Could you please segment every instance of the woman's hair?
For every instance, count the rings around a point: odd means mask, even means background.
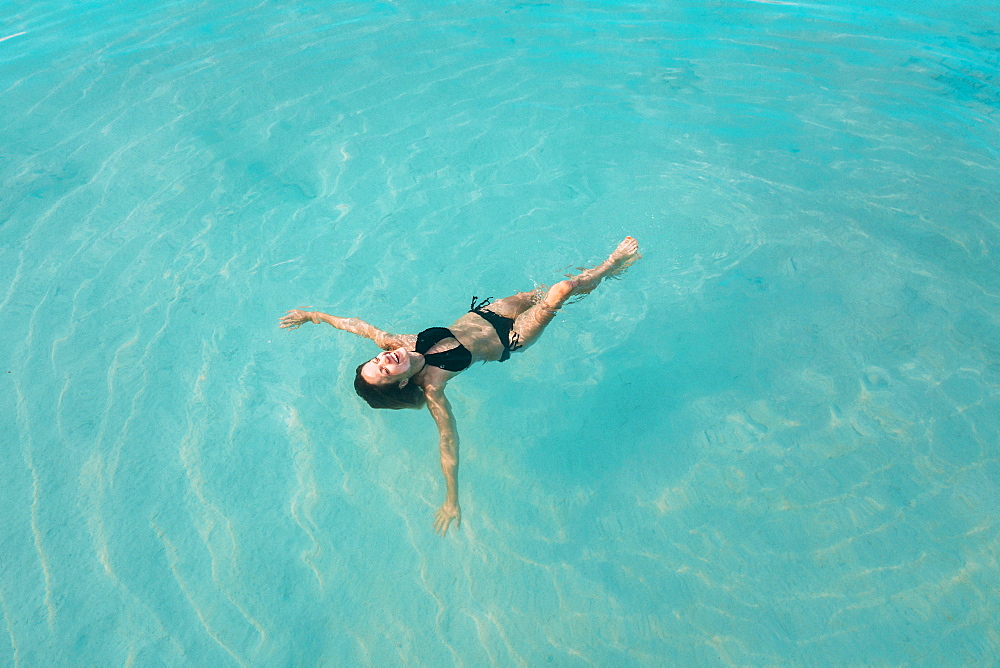
[[[377,385],[367,382],[362,375],[362,369],[368,361],[357,366],[354,384],[355,392],[373,408],[380,409],[418,409],[426,405],[426,398],[421,387],[413,383],[409,383],[402,387],[392,383]]]

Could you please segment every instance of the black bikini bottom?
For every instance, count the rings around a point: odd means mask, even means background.
[[[513,332],[514,320],[508,317],[500,315],[485,308],[491,302],[488,298],[481,301],[477,304],[477,297],[473,296],[470,312],[475,313],[491,324],[495,330],[500,341],[504,348],[499,360],[501,362],[505,361],[510,358],[510,353],[520,347],[518,334]]]

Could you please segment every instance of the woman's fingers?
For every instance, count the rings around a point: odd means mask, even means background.
[[[456,507],[450,509],[443,506],[437,510],[434,526],[435,532],[443,536],[446,534],[452,520],[456,520],[456,527],[460,527],[461,517],[460,509]]]
[[[279,327],[289,329],[295,329],[301,326],[307,322],[313,322],[312,317],[308,312],[301,309],[293,309],[286,311],[286,315],[279,318]]]
[[[437,511],[434,527],[435,533],[444,536],[446,533],[452,518],[442,508]]]
[[[301,309],[293,309],[287,311],[285,316],[279,317],[279,325],[281,328],[296,329],[306,322],[310,320]]]
[[[293,315],[287,315],[279,319],[279,327],[283,328],[294,329],[300,327],[307,320]]]

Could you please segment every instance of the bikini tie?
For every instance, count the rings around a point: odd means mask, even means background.
[[[486,298],[482,300],[477,304],[478,296],[473,296],[472,301],[470,307],[470,311],[475,311],[481,309],[490,304],[492,298]]]

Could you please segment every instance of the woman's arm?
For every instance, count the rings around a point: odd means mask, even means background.
[[[438,427],[440,438],[439,446],[441,467],[446,481],[446,500],[437,512],[434,525],[435,532],[445,535],[452,520],[456,520],[456,526],[460,526],[461,514],[458,498],[458,485],[459,441],[454,417],[450,405],[442,389],[426,385],[425,392],[428,407]]]
[[[358,318],[343,318],[316,311],[306,311],[294,309],[287,312],[279,321],[281,328],[294,329],[299,327],[307,322],[319,323],[324,322],[338,329],[350,332],[373,341],[381,348],[385,350],[392,350],[401,346],[406,346],[410,343],[404,335],[395,335],[385,332]]]

